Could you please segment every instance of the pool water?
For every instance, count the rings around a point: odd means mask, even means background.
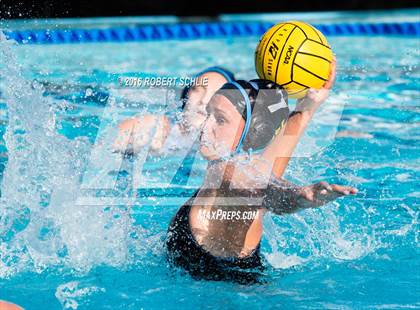
[[[171,270],[164,259],[163,241],[168,224],[184,197],[202,181],[206,162],[198,158],[191,179],[181,178],[177,199],[164,189],[158,196],[130,207],[116,206],[84,206],[78,201],[82,179],[91,160],[91,150],[105,127],[111,128],[121,119],[136,113],[159,112],[175,116],[175,109],[158,95],[118,86],[118,78],[126,76],[190,76],[209,66],[218,65],[231,69],[241,79],[255,78],[253,55],[258,37],[210,40],[56,45],[17,45],[5,40],[0,41],[1,164],[2,177],[0,213],[0,298],[15,302],[28,309],[86,309],[225,308],[229,309],[282,308],[420,308],[419,228],[418,223],[420,189],[419,184],[419,42],[417,38],[381,37],[333,37],[328,39],[338,59],[338,78],[331,96],[317,114],[288,168],[285,178],[297,184],[308,184],[322,180],[355,186],[360,190],[357,196],[344,198],[323,207],[286,216],[267,215],[264,221],[265,230],[262,246],[267,268],[264,283],[252,285],[212,281],[198,281],[179,271]],[[148,158],[147,169],[157,180],[170,170],[176,169],[176,155]],[[124,183],[128,175],[122,175],[118,195],[125,196]],[[98,170],[105,161],[93,162]]]

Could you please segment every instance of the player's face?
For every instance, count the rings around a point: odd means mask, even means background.
[[[208,72],[201,75],[197,78],[197,83],[191,87],[188,93],[188,101],[185,107],[184,114],[184,120],[186,125],[195,129],[199,129],[204,122],[207,116],[206,107],[212,97],[216,91],[222,87],[227,81],[225,77],[220,74],[216,72]]]

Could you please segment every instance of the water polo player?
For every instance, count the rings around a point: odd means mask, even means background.
[[[181,95],[181,104],[182,114],[181,121],[175,124],[171,124],[169,118],[164,115],[141,115],[126,120],[120,123],[118,135],[113,147],[115,151],[130,153],[137,153],[141,148],[149,143],[152,151],[159,152],[164,152],[164,150],[173,150],[184,145],[191,145],[190,141],[195,140],[199,130],[207,115],[206,110],[207,103],[213,95],[223,84],[234,80],[234,75],[229,71],[220,67],[211,67],[204,70],[196,75],[196,83],[183,89]]]
[[[168,259],[170,263],[185,269],[194,277],[219,280],[231,280],[244,282],[257,281],[258,273],[254,270],[263,268],[260,253],[260,242],[263,230],[262,219],[265,212],[270,211],[280,215],[295,212],[301,209],[321,206],[339,197],[358,192],[354,188],[330,184],[323,182],[300,188],[278,178],[282,174],[289,159],[278,160],[273,154],[277,149],[284,149],[286,154],[292,152],[301,134],[318,106],[326,99],[335,70],[326,89],[311,92],[297,104],[301,110],[294,113],[283,127],[289,115],[286,92],[275,83],[262,80],[227,82],[212,98],[207,106],[208,116],[202,128],[200,152],[209,161],[205,179],[202,186],[178,211],[170,223],[166,241]],[[262,152],[249,157],[240,152],[265,148]],[[267,167],[271,162],[273,170],[261,169]],[[272,91],[264,95],[264,90]],[[286,132],[292,133],[287,137]]]

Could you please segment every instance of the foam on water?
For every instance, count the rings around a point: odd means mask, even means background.
[[[103,288],[101,288],[94,286],[84,286],[78,281],[73,281],[60,285],[57,289],[55,295],[61,304],[64,309],[78,309],[79,305],[78,300],[83,299],[93,294],[101,293],[105,293],[107,291]]]
[[[39,272],[52,267],[65,267],[78,271],[85,272],[98,265],[124,266],[130,261],[131,251],[139,246],[131,247],[130,235],[140,231],[134,227],[127,211],[104,205],[100,207],[86,206],[76,203],[80,188],[80,181],[84,170],[91,146],[88,140],[83,137],[70,140],[56,132],[57,124],[55,118],[56,106],[51,98],[43,96],[42,88],[32,87],[31,83],[25,79],[13,53],[15,45],[2,37],[0,48],[4,62],[1,69],[2,95],[6,101],[9,120],[4,138],[8,152],[8,162],[4,172],[1,190],[1,244],[0,277],[8,277],[23,271],[34,271]]]

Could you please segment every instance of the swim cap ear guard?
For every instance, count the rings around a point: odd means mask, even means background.
[[[235,80],[234,74],[230,71],[221,67],[214,66],[216,67],[210,67],[202,71],[195,75],[195,77],[199,77],[201,75],[205,73],[211,72],[215,72],[220,74],[225,77],[228,82],[236,81]],[[184,109],[188,100],[188,93],[192,85],[188,85],[183,88],[180,98],[181,104],[181,110],[185,110]]]
[[[239,152],[242,149],[246,151],[263,149],[282,128],[287,120],[289,115],[288,101],[287,92],[279,85],[270,81],[257,79],[248,82],[241,80],[225,84],[217,93],[226,97],[237,109],[245,121],[245,126],[235,152]]]

